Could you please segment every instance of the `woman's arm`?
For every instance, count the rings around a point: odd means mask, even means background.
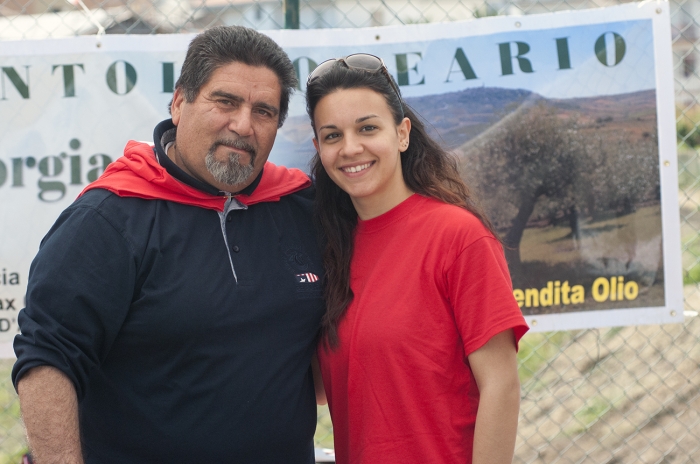
[[[513,457],[517,430],[520,398],[520,385],[517,370],[517,363],[513,332],[509,329],[494,336],[483,346],[467,357],[479,389],[480,397],[475,429],[473,453],[473,464],[511,464]]]
[[[311,362],[314,384],[316,399],[318,405],[323,405],[327,404],[327,399],[324,386],[319,364],[318,358],[316,354],[314,354]]]

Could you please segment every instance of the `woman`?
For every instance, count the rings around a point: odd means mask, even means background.
[[[513,455],[520,395],[516,359],[517,342],[528,328],[512,295],[511,283],[501,247],[489,223],[460,178],[455,161],[428,136],[423,125],[406,104],[380,58],[359,54],[323,62],[309,77],[307,85],[307,109],[314,130],[316,151],[313,167],[317,185],[317,217],[325,238],[324,253],[327,310],[322,327],[323,338],[318,355],[334,428],[336,463],[510,463]]]

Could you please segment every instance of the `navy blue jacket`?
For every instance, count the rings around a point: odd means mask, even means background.
[[[31,368],[45,364],[61,369],[74,383],[78,396],[82,439],[86,463],[226,462],[247,463],[312,463],[316,408],[310,365],[323,308],[321,286],[321,261],[311,218],[313,186],[272,201],[260,203],[222,215],[213,210],[159,199],[124,198],[102,189],[89,190],[64,211],[44,239],[30,270],[26,306],[19,314],[20,333],[13,344],[18,358],[12,373],[14,383]],[[172,176],[215,195],[216,190],[193,179],[169,161],[160,142],[164,132],[174,126],[166,120],[157,127],[154,136],[159,161]]]

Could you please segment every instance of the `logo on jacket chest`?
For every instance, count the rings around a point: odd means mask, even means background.
[[[289,248],[284,251],[285,257],[285,264],[293,273],[296,284],[305,284],[314,283],[319,281],[319,277],[316,273],[312,272],[313,267],[311,258],[300,250],[295,248]]]
[[[301,274],[296,274],[296,279],[297,283],[317,282],[319,279],[317,275],[313,273],[305,273]]]

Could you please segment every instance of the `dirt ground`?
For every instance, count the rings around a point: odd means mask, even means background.
[[[529,360],[529,364],[538,366],[530,379],[524,382],[519,433],[514,463],[589,463],[593,464],[642,463],[700,463],[700,316],[700,288],[696,283],[684,287],[686,318],[685,324],[675,324],[588,330],[568,333],[563,340],[550,334],[527,334],[522,343],[537,344],[527,355],[534,358],[550,351],[552,356]],[[700,229],[700,186],[695,189],[694,184],[680,190],[681,228],[684,269],[689,269],[700,260],[692,244],[697,240]],[[549,343],[558,345],[549,350],[544,349]]]
[[[520,428],[515,463],[681,463],[700,462],[700,317],[687,318],[685,324],[676,324],[588,330],[576,333],[561,349],[560,354],[523,385]]]

